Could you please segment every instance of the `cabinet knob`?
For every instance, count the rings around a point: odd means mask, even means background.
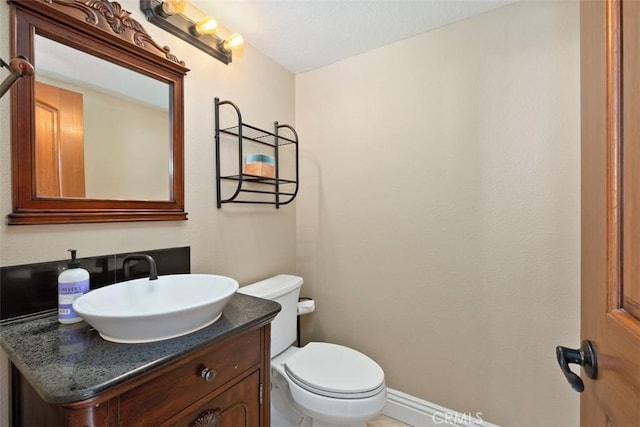
[[[214,370],[206,368],[204,368],[201,373],[201,377],[207,382],[212,382],[215,378],[217,376],[217,372]]]

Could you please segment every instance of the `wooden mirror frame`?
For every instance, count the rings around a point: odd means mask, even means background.
[[[36,33],[169,84],[172,95],[170,104],[172,137],[171,154],[172,160],[168,166],[171,181],[169,201],[143,200],[120,200],[40,197],[36,196],[34,155],[35,139],[34,76],[20,79],[12,89],[12,181],[13,211],[8,217],[8,224],[55,224],[70,223],[175,220],[187,220],[184,208],[184,106],[183,79],[188,70],[167,48],[158,46],[135,19],[116,2],[104,0],[7,0],[11,6],[12,56],[23,55],[32,60],[37,74],[38,64],[34,52],[34,39]]]

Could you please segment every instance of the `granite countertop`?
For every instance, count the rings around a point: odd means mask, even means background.
[[[10,359],[46,402],[57,404],[69,403],[88,399],[112,387],[132,379],[139,375],[170,363],[180,357],[211,343],[270,320],[280,311],[280,305],[275,302],[241,294],[235,294],[226,307],[220,319],[208,327],[181,337],[157,342],[140,344],[123,344],[106,341],[92,328],[84,322],[68,325],[60,324],[54,312],[6,321],[0,325],[0,344]]]

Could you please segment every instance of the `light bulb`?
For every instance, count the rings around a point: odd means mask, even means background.
[[[169,15],[173,15],[183,13],[187,4],[187,0],[164,0],[162,4],[162,10],[165,14]]]
[[[244,42],[243,36],[238,33],[234,33],[226,39],[223,43],[223,48],[228,51],[238,47],[242,45]]]
[[[195,26],[195,30],[197,34],[201,35],[210,34],[214,34],[217,29],[217,22],[213,17],[207,16],[198,22]]]

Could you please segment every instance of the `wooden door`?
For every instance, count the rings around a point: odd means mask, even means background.
[[[35,118],[36,124],[35,179],[36,197],[85,197],[84,140],[83,99],[82,94],[60,88],[39,82],[35,82]]]
[[[593,342],[598,366],[597,378],[589,379],[583,369],[584,391],[581,396],[581,426],[615,427],[640,426],[640,2],[629,0],[583,0],[581,4],[581,91],[582,117],[581,266],[581,338]]]

